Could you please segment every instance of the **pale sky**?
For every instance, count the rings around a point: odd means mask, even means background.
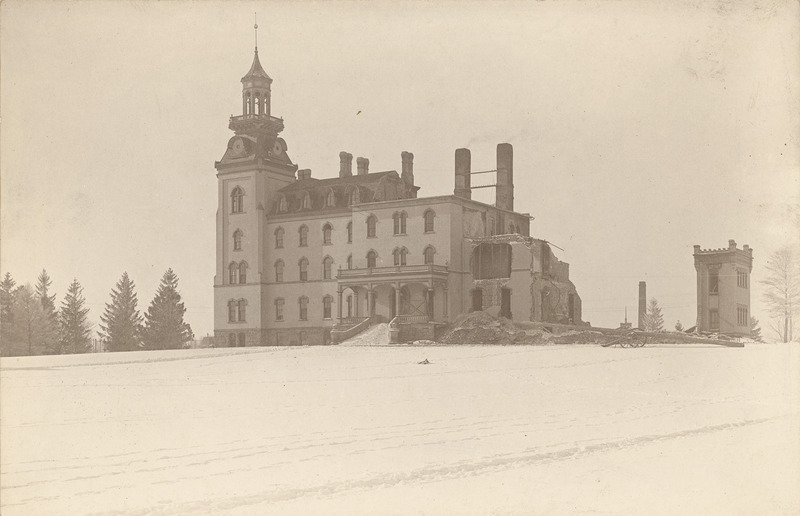
[[[318,178],[337,175],[339,150],[370,158],[370,171],[400,169],[400,151],[415,153],[415,178],[422,196],[453,194],[454,149],[471,148],[473,170],[494,169],[496,143],[514,144],[515,209],[535,216],[530,232],[559,246],[583,301],[583,318],[598,326],[617,327],[626,307],[635,324],[639,280],[647,281],[649,296],[659,299],[668,329],[679,319],[686,327],[695,325],[696,298],[692,246],[725,247],[730,238],[754,248],[751,312],[768,327],[759,284],[768,254],[789,242],[797,245],[800,216],[800,11],[797,1],[727,2],[694,1],[516,2],[70,2],[5,0],[0,6],[0,176],[2,209],[0,271],[11,273],[18,283],[34,283],[42,268],[49,270],[59,305],[72,278],[80,280],[95,324],[123,270],[136,282],[141,312],[146,311],[164,271],[171,266],[177,272],[189,322],[198,337],[213,332],[213,286],[217,189],[214,162],[222,157],[229,137],[228,116],[241,112],[241,79],[253,60],[253,11],[258,11],[260,59],[273,80],[273,115],[284,117],[290,158]]]

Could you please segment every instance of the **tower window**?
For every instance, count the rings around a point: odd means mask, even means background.
[[[372,250],[367,253],[367,266],[368,268],[372,268],[376,267],[377,259],[377,253]]]
[[[239,267],[237,263],[232,262],[229,266],[229,284],[239,284]]]
[[[332,303],[333,299],[330,295],[326,295],[323,299],[323,319],[332,319]]]
[[[304,256],[299,262],[299,271],[300,281],[308,281],[308,261]]]
[[[332,268],[333,260],[330,256],[326,256],[323,261],[323,279],[328,280],[332,279]]]
[[[283,248],[284,244],[284,232],[283,228],[278,227],[275,231],[275,248],[278,249]]]
[[[304,225],[302,225],[299,229],[298,234],[299,232],[299,246],[302,247],[306,247],[308,244],[308,227]]]
[[[275,268],[275,281],[278,283],[283,282],[284,278],[284,264],[283,260],[276,261],[274,266]]]
[[[737,271],[737,283],[738,287],[745,288],[749,288],[749,277],[747,272],[739,271]]]
[[[243,234],[241,230],[236,230],[233,235],[233,249],[237,251],[242,249],[242,236]]]
[[[330,245],[332,242],[332,227],[330,224],[326,223],[323,227],[323,244],[326,245]]]
[[[231,193],[231,213],[239,213],[243,212],[243,199],[244,193],[242,189],[238,186],[233,189]]]
[[[284,309],[285,301],[282,297],[275,300],[275,321],[284,321]]]
[[[719,290],[719,277],[717,271],[709,272],[709,294],[718,294]]]
[[[719,330],[719,314],[718,310],[709,310],[709,328],[712,330]]]
[[[308,321],[308,298],[304,296],[299,299],[299,316],[300,320],[304,321]]]
[[[435,212],[429,209],[425,211],[424,216],[424,232],[429,233],[434,231],[434,224]]]
[[[434,259],[435,249],[431,246],[429,246],[425,248],[424,253],[424,263],[427,264],[432,264],[434,263]]]
[[[246,282],[246,277],[247,263],[243,261],[239,264],[239,283],[241,284],[245,284]]]
[[[377,219],[374,215],[370,215],[367,219],[366,223],[367,225],[367,237],[372,238],[376,237],[376,227]]]

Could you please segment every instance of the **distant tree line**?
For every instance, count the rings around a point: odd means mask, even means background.
[[[55,306],[56,295],[50,292],[52,280],[44,269],[39,276],[35,288],[27,284],[18,286],[10,273],[6,272],[0,284],[0,355],[7,356],[85,353],[92,351],[92,331],[82,287],[76,279],[70,284],[59,308]],[[134,283],[125,272],[111,291],[110,300],[100,318],[101,322],[98,335],[106,351],[123,351],[169,349],[179,349],[194,338],[190,325],[184,321],[185,308],[178,290],[178,278],[171,268],[164,273],[157,291],[144,317],[139,313]]]

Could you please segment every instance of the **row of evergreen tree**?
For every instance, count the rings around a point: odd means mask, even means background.
[[[0,356],[85,353],[92,351],[92,326],[87,318],[89,313],[80,283],[75,279],[69,286],[59,309],[55,305],[56,294],[50,294],[51,280],[47,272],[43,269],[34,288],[28,284],[17,286],[10,273],[6,273],[0,283]],[[194,338],[190,325],[184,321],[185,308],[178,290],[178,278],[171,268],[164,273],[155,296],[143,318],[137,307],[138,302],[134,283],[125,272],[111,291],[110,302],[106,303],[98,334],[103,350],[112,351],[179,349]]]

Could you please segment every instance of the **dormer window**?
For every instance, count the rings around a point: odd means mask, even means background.
[[[351,205],[358,204],[360,201],[360,196],[358,188],[353,188],[350,193],[349,196],[349,200]]]
[[[327,194],[325,200],[325,206],[328,207],[334,207],[336,202],[334,190],[330,189]]]
[[[302,209],[306,210],[311,209],[311,198],[309,193],[305,193],[303,197],[302,204]]]
[[[279,200],[278,208],[278,212],[281,213],[285,213],[288,209],[288,205],[285,196],[281,196]]]

